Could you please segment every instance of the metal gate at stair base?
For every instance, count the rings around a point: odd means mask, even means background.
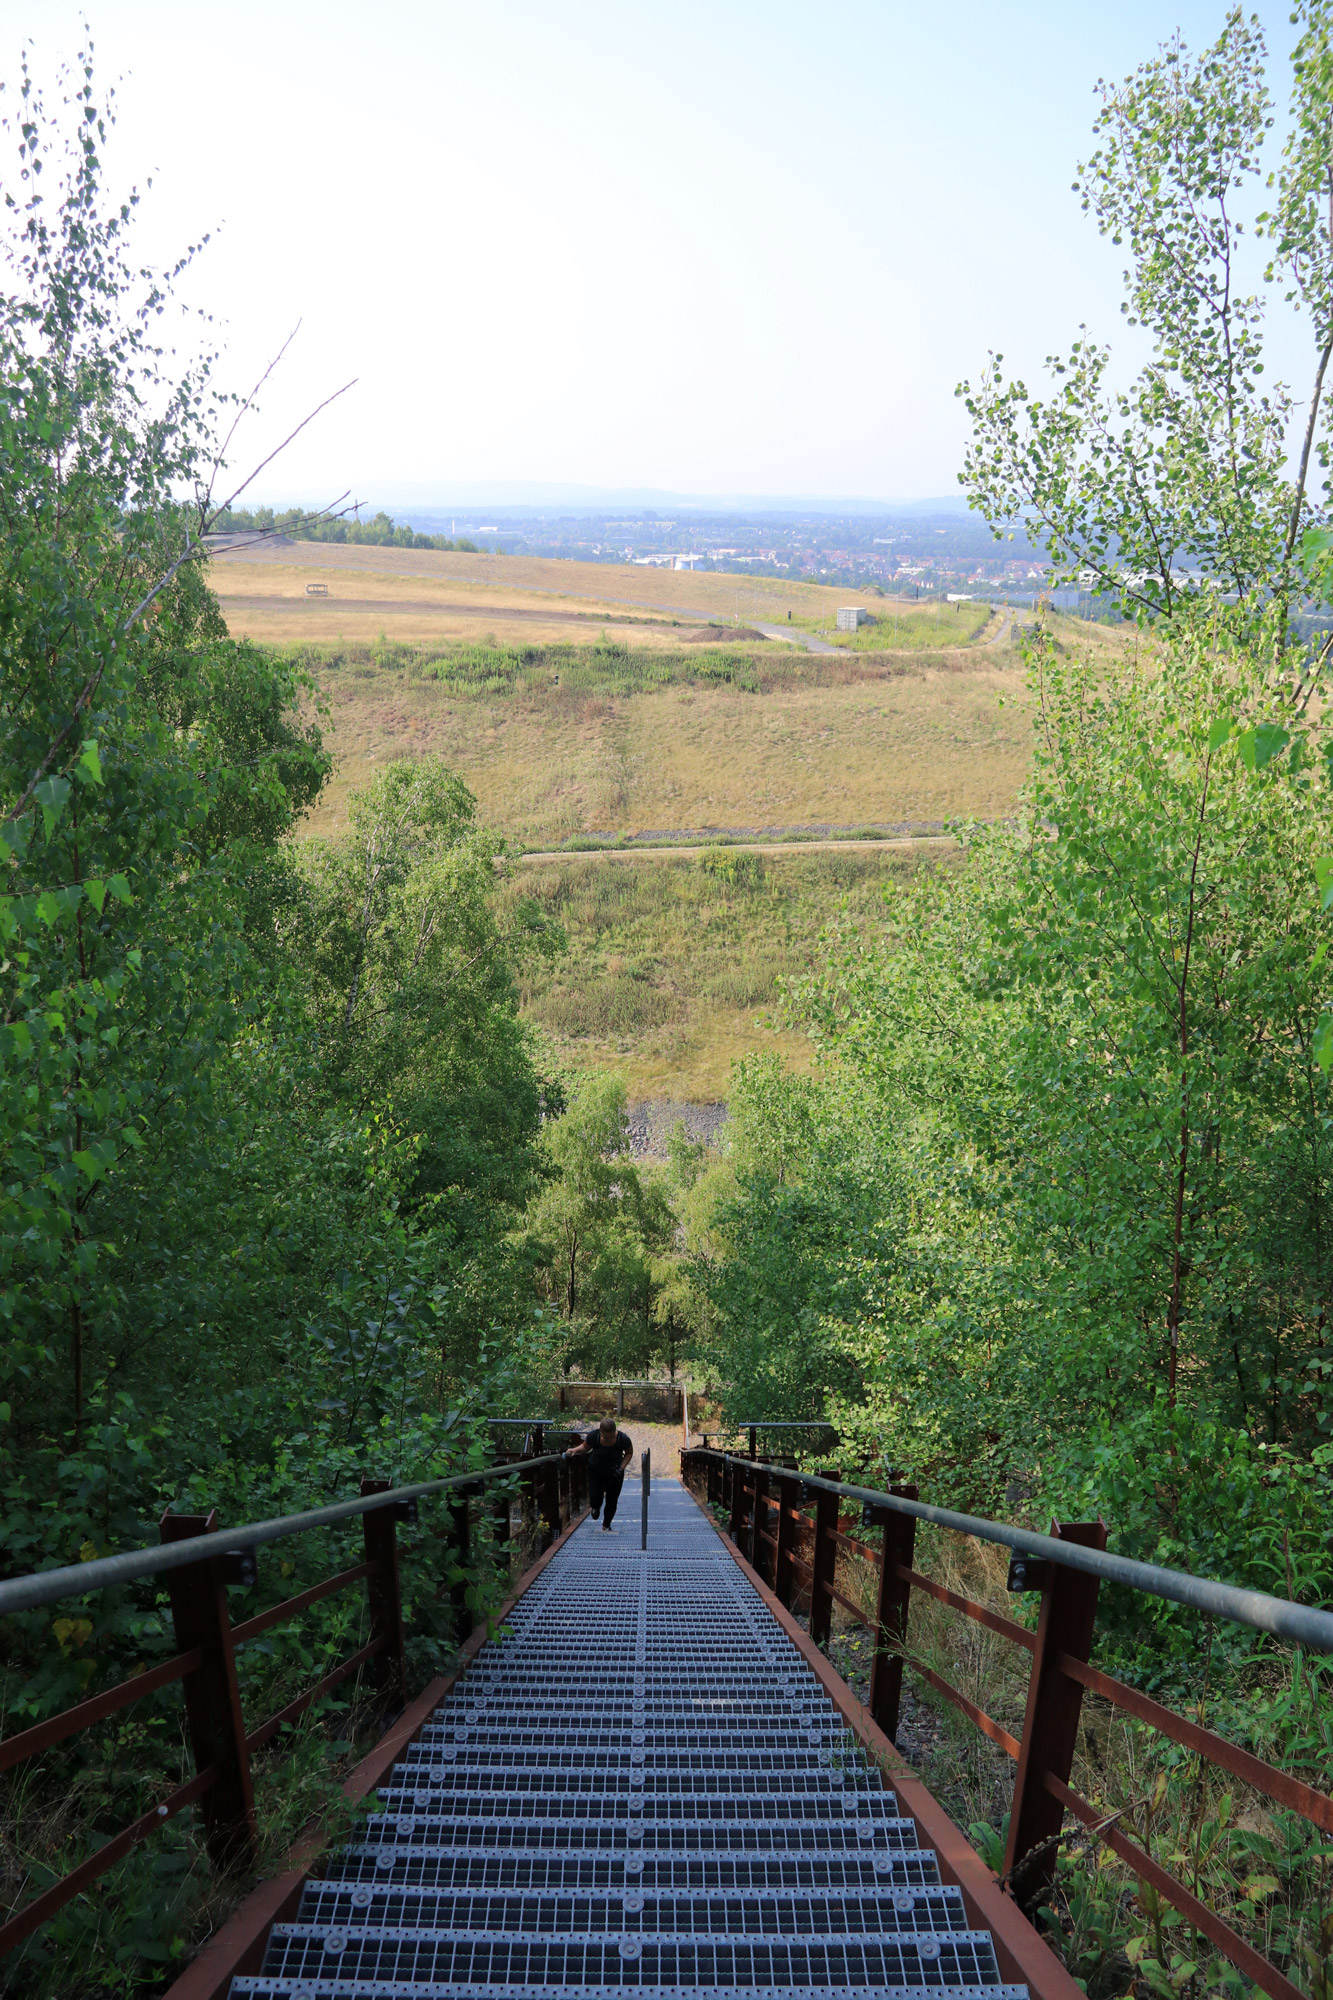
[[[644,1994],[879,1996],[925,1986],[940,2000],[1019,2000],[1027,1989],[1002,1982],[991,1937],[968,1927],[960,1891],[948,1885],[811,1671],[677,1482],[658,1479],[648,1552],[584,1524],[510,1614],[511,1637],[486,1647],[379,1790],[382,1811],[306,1885],[297,1921],[274,1928],[263,1972],[233,1981],[234,2000],[291,2000],[292,1995],[445,1995]]]

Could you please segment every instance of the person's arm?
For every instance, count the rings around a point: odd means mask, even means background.
[[[565,1450],[563,1456],[567,1458],[576,1455],[586,1455],[588,1448],[586,1439],[578,1444]]]
[[[625,1444],[625,1454],[621,1463],[621,1470],[622,1476],[633,1461],[633,1442],[626,1439]]]

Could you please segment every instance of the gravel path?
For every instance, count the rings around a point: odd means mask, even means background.
[[[752,629],[767,638],[800,646],[811,653],[830,654],[840,651],[835,645],[804,631],[798,631],[790,626],[766,624],[751,620]]]

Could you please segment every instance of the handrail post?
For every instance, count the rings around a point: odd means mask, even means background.
[[[774,1591],[783,1607],[790,1611],[792,1607],[794,1576],[792,1560],[795,1524],[794,1515],[799,1506],[800,1490],[799,1480],[788,1475],[779,1475],[777,1481],[779,1505],[776,1548],[774,1562]]]
[[[836,1536],[840,1515],[840,1496],[820,1489],[816,1494],[815,1513],[815,1537],[809,1630],[811,1639],[817,1644],[827,1644],[830,1637],[837,1552]],[[836,1472],[827,1476],[836,1481],[839,1476]]]
[[[209,1858],[220,1871],[252,1866],[258,1853],[253,1788],[224,1582],[226,1559],[213,1556],[168,1573],[166,1579],[178,1652],[203,1649],[204,1661],[182,1680],[185,1706],[196,1773],[215,1766],[219,1775],[200,1801]],[[175,1542],[217,1530],[216,1509],[203,1517],[165,1513],[159,1526],[162,1542]]]
[[[526,1463],[530,1455],[525,1449],[518,1463],[521,1560],[525,1566],[530,1559],[528,1552],[535,1538],[540,1539],[537,1504],[537,1473]]]
[[[751,1565],[762,1578],[764,1571],[764,1547],[762,1535],[767,1524],[768,1510],[766,1503],[769,1483],[769,1475],[767,1469],[756,1468],[754,1479],[754,1491],[753,1506],[750,1523],[750,1543],[749,1558]]]
[[[649,1501],[650,1496],[651,1468],[650,1449],[645,1449],[641,1455],[640,1469],[641,1483],[641,1551],[646,1551],[648,1539]]]
[[[745,1513],[746,1487],[745,1478],[738,1465],[731,1464],[729,1468],[731,1476],[729,1535],[734,1545],[740,1549]]]
[[[1041,1905],[1054,1880],[1064,1807],[1044,1785],[1047,1774],[1067,1785],[1076,1748],[1083,1688],[1060,1669],[1056,1661],[1061,1652],[1083,1663],[1090,1658],[1100,1579],[1052,1562],[1045,1575],[1021,1742],[1012,1798],[1003,1873],[1019,1905],[1029,1912]],[[1052,1523],[1050,1534],[1084,1547],[1106,1549],[1107,1525],[1100,1519],[1093,1523]]]
[[[869,1705],[874,1720],[892,1743],[896,1738],[900,1710],[904,1652],[907,1641],[911,1586],[909,1578],[899,1573],[913,1568],[916,1524],[914,1517],[879,1508],[872,1517],[882,1530],[879,1587]],[[890,1486],[891,1495],[914,1501],[920,1497],[915,1484]]]
[[[497,1480],[490,1503],[492,1535],[498,1550],[503,1549],[508,1555],[512,1536],[512,1496],[505,1488],[504,1482]]]
[[[543,1551],[559,1538],[561,1527],[558,1475],[559,1469],[554,1463],[539,1468],[538,1485],[540,1512],[544,1529],[542,1540]]]
[[[366,1512],[362,1517],[365,1561],[373,1566],[366,1582],[372,1641],[380,1648],[370,1664],[370,1677],[387,1708],[405,1707],[407,1682],[396,1533],[399,1505],[391,1505]],[[363,1496],[389,1491],[392,1482],[362,1477],[359,1490]]]
[[[472,1623],[467,1602],[469,1582],[468,1572],[471,1560],[471,1509],[469,1489],[464,1488],[452,1495],[449,1504],[451,1524],[452,1561],[460,1573],[449,1584],[454,1623],[454,1637],[456,1641],[468,1636]]]

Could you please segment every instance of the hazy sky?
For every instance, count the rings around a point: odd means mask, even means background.
[[[952,390],[995,346],[1030,373],[1081,323],[1117,335],[1119,258],[1082,216],[1069,183],[1088,142],[1097,76],[1123,74],[1178,25],[1198,45],[1221,28],[1222,4],[1122,0],[1112,9],[1069,0],[673,0],[504,0],[233,0],[209,8],[165,0],[0,0],[4,76],[12,79],[25,37],[41,73],[75,50],[86,11],[104,79],[121,79],[115,179],[154,179],[141,242],[157,258],[212,230],[190,292],[220,316],[229,379],[243,387],[299,318],[303,330],[249,440],[255,460],[311,405],[351,375],[360,381],[261,482],[267,498],[357,490],[381,498],[539,482],[711,493],[926,496],[954,489],[966,418]],[[1279,50],[1289,46],[1286,4],[1259,9]]]

